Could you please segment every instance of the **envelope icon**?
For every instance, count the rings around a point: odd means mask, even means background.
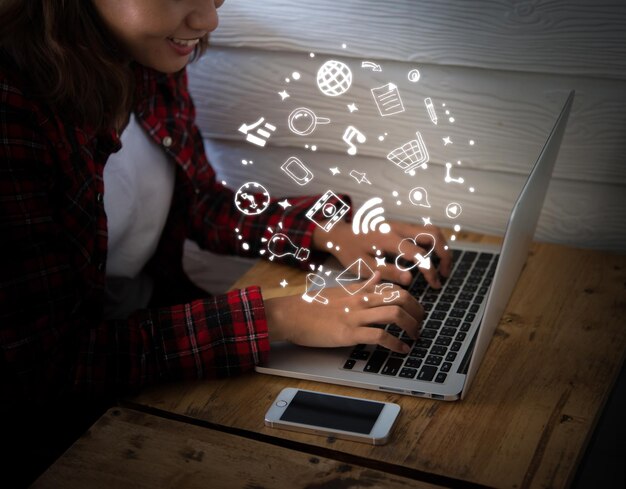
[[[354,295],[365,287],[374,277],[374,271],[367,265],[363,259],[359,258],[336,277],[336,282],[344,288],[350,295]],[[358,285],[358,288],[352,289],[349,286]]]

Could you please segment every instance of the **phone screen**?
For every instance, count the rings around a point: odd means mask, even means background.
[[[280,419],[286,421],[364,434],[369,434],[376,422],[384,406],[383,403],[332,396],[303,391],[298,391],[283,414]]]

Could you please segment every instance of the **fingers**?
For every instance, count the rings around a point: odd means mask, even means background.
[[[421,311],[415,316],[409,313],[407,309],[403,308],[402,305],[381,305],[383,306],[374,307],[354,312],[356,321],[361,325],[376,324],[385,324],[392,323],[404,330],[409,337],[416,339],[418,335],[422,317]]]
[[[381,329],[368,327],[360,327],[355,330],[355,342],[358,344],[378,344],[395,352],[408,353],[410,350],[409,346],[401,340]]]

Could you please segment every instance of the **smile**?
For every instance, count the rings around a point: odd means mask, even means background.
[[[199,38],[193,39],[182,39],[169,37],[168,39],[174,43],[181,46],[186,47],[191,47],[197,45],[200,40]]]

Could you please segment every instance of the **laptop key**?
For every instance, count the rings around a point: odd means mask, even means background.
[[[445,323],[445,326],[449,327],[456,328],[460,325],[461,321],[459,318],[448,318]]]
[[[452,362],[456,359],[457,353],[453,352],[449,352],[446,356],[445,360],[448,362]]]
[[[437,371],[437,366],[426,365],[421,368],[421,369],[417,377],[418,380],[427,381],[432,381]]]
[[[426,359],[425,360],[425,364],[428,365],[433,365],[437,366],[440,365],[443,360],[444,359],[440,356],[434,355],[428,355]]]
[[[465,315],[465,311],[463,310],[458,309],[454,309],[448,314],[452,317],[459,318],[463,318]]]
[[[431,348],[430,353],[434,355],[438,355],[441,356],[445,355],[447,351],[447,347],[445,346],[440,345],[436,345]]]
[[[419,368],[422,364],[422,360],[417,358],[411,357],[409,357],[405,362],[405,367],[415,368]]]
[[[470,302],[468,301],[458,300],[454,305],[455,308],[458,309],[463,309],[467,310],[469,308],[470,304]]]
[[[448,336],[453,337],[456,333],[457,332],[455,328],[449,327],[446,326],[441,329],[440,334],[444,336]]]
[[[403,363],[402,359],[398,358],[392,358],[394,357],[388,359],[387,363],[386,363],[381,372],[381,374],[386,375],[392,376],[396,376]]]
[[[374,373],[378,373],[382,366],[385,360],[388,356],[388,351],[376,350],[372,354],[367,364],[365,365],[364,370],[365,372]]]
[[[469,331],[469,330],[471,327],[471,323],[467,322],[464,322],[461,327],[460,330],[460,331],[465,332]]]
[[[446,313],[442,311],[435,311],[430,315],[430,319],[442,321],[443,320],[446,318]]]
[[[466,336],[466,333],[464,332],[459,332],[456,336],[456,338],[454,338],[458,341],[461,341],[465,340]]]
[[[369,356],[370,352],[366,350],[356,349],[350,354],[350,358],[358,360],[366,360]]]
[[[439,336],[435,341],[435,345],[440,346],[446,347],[449,346],[452,341],[452,337],[450,336]]]
[[[402,369],[399,374],[399,377],[408,378],[412,379],[413,378],[414,378],[417,373],[417,369],[411,368],[402,368]]]
[[[440,372],[442,372],[446,373],[450,371],[452,365],[453,364],[449,362],[445,362],[441,365],[440,370]]]
[[[419,338],[416,342],[415,346],[421,348],[428,348],[431,346],[432,342],[432,340],[424,338]]]
[[[436,375],[435,380],[435,382],[440,383],[444,383],[448,374],[440,372]]]
[[[429,321],[426,321],[424,328],[432,329],[434,330],[438,330],[441,326],[442,325],[441,321],[427,320]]]
[[[481,304],[483,302],[484,298],[484,296],[482,295],[477,295],[474,299],[474,303],[477,304]]]
[[[420,359],[425,357],[428,351],[426,348],[416,347],[409,353],[410,357],[414,357]]]
[[[468,313],[465,317],[465,321],[471,322],[474,321],[475,317],[475,314],[473,313]]]
[[[435,338],[436,335],[437,337],[437,331],[433,329],[423,329],[418,335],[422,338],[431,339]]]
[[[435,310],[436,311],[449,311],[452,306],[452,304],[450,303],[444,302],[440,302],[436,305]]]
[[[462,343],[458,341],[454,341],[450,347],[451,352],[455,352],[459,351],[462,345]]]
[[[470,313],[474,313],[478,312],[478,311],[480,307],[478,304],[472,304],[474,305],[470,306],[469,311]]]
[[[345,369],[352,369],[354,366],[356,362],[356,360],[352,359],[348,359],[345,363],[343,367]]]

